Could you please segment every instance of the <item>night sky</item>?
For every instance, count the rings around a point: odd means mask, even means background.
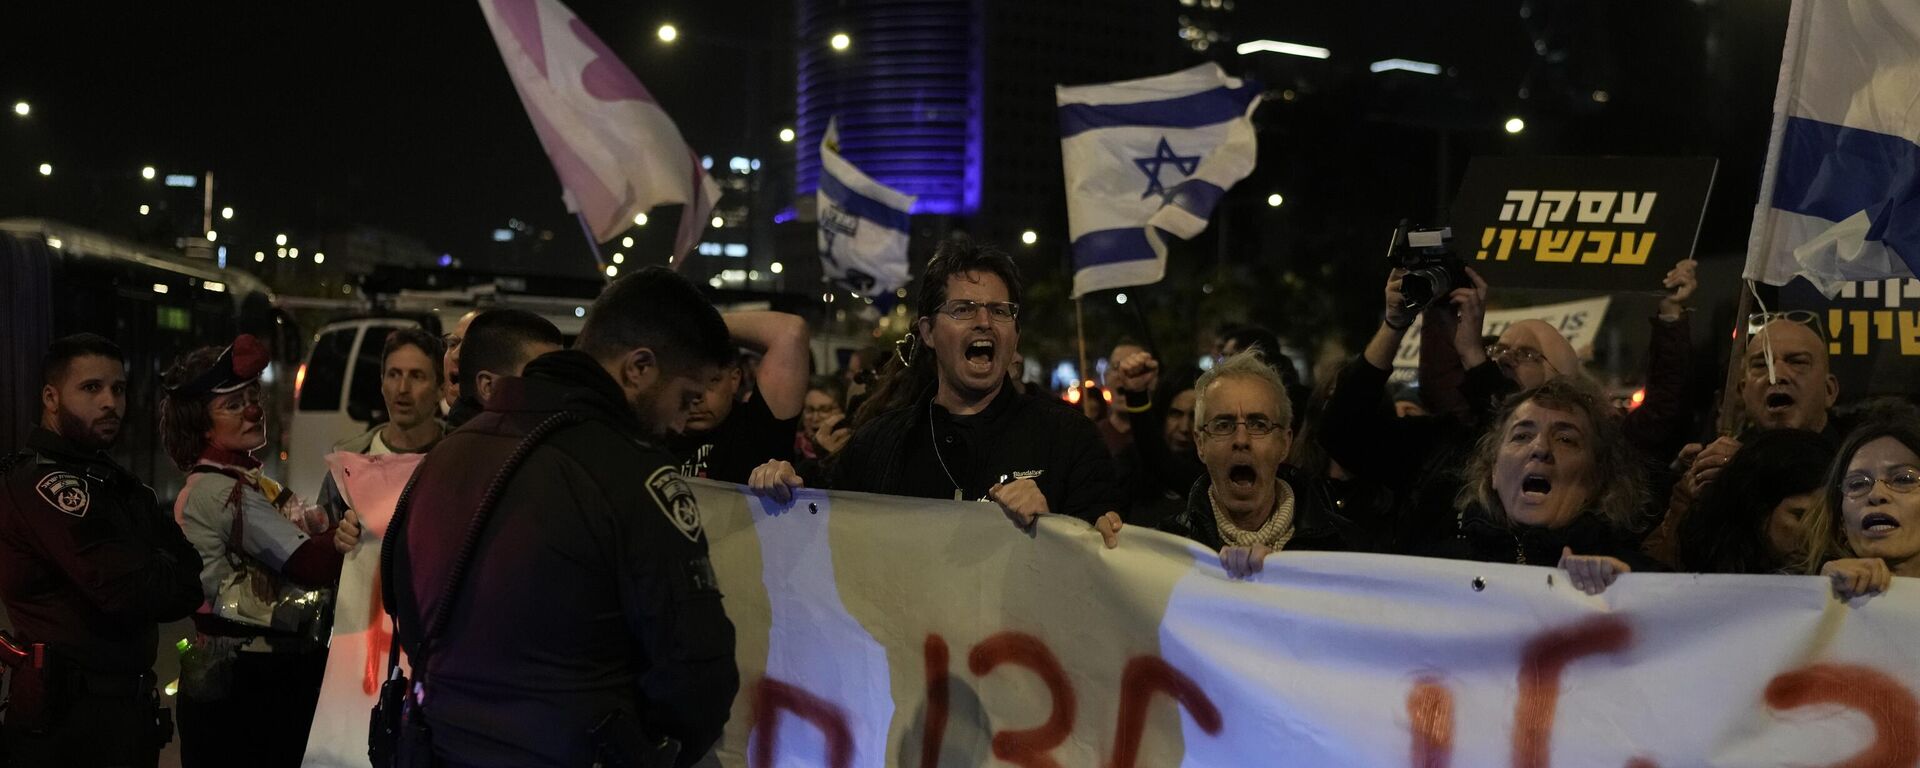
[[[0,18],[12,32],[0,52],[0,99],[32,103],[31,117],[0,121],[0,215],[46,212],[49,197],[66,202],[140,188],[140,167],[151,163],[162,173],[216,173],[216,206],[233,205],[237,218],[220,226],[235,243],[271,231],[319,232],[362,223],[419,237],[434,248],[459,254],[480,247],[513,216],[556,232],[566,249],[581,248],[577,227],[559,202],[559,186],[521,107],[478,6],[469,2],[351,2],[295,3],[196,2],[148,4],[10,3]],[[740,51],[691,43],[699,34],[752,19],[754,31],[728,30],[727,35],[781,36],[790,25],[791,4],[780,2],[617,3],[576,0],[568,4],[631,64],[700,152],[726,157],[749,140],[728,109],[754,90]],[[668,19],[684,30],[681,46],[659,45],[653,30]],[[48,193],[36,167],[52,161],[60,188]]]

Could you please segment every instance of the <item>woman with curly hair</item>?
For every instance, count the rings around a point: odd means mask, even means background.
[[[325,667],[330,591],[340,573],[344,540],[336,541],[336,522],[265,475],[252,453],[267,443],[258,377],[269,359],[266,349],[253,336],[241,335],[228,348],[206,347],[184,355],[165,375],[160,429],[168,455],[189,477],[174,506],[176,520],[201,557],[200,581],[206,602],[195,616],[197,635],[183,657],[179,723],[183,766],[299,766]]]
[[[1463,475],[1468,480],[1455,499],[1455,526],[1448,541],[1428,542],[1421,553],[1482,561],[1542,565],[1559,563],[1577,588],[1594,595],[1606,589],[1619,574],[1655,565],[1632,547],[1627,526],[1646,501],[1645,472],[1625,438],[1617,415],[1591,388],[1568,379],[1556,379],[1511,397],[1476,446]]]
[[[1792,429],[1764,430],[1748,438],[1725,466],[1717,480],[1706,487],[1690,512],[1679,523],[1676,540],[1679,565],[1684,570],[1706,573],[1757,574],[1797,572],[1805,549],[1804,519],[1818,500],[1825,474],[1834,454],[1834,444],[1817,432]]]

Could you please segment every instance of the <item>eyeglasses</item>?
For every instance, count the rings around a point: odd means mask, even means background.
[[[1557,371],[1556,367],[1549,361],[1543,352],[1529,347],[1518,347],[1497,343],[1484,348],[1487,356],[1495,361],[1510,358],[1516,363],[1534,364],[1539,363]]]
[[[1228,437],[1234,434],[1238,428],[1244,425],[1249,435],[1256,437],[1268,435],[1281,428],[1281,424],[1258,417],[1242,421],[1231,417],[1221,416],[1209,420],[1198,427],[1201,432],[1213,437]]]
[[[1920,470],[1913,467],[1899,467],[1879,479],[1874,478],[1871,474],[1864,472],[1849,474],[1840,480],[1840,489],[1843,496],[1849,499],[1859,499],[1869,494],[1878,482],[1884,482],[1891,491],[1903,494],[1911,493],[1920,488]]]
[[[1753,313],[1747,317],[1747,333],[1750,337],[1756,335],[1769,324],[1778,320],[1790,321],[1811,327],[1824,339],[1826,335],[1818,313],[1810,310],[1790,310]]]
[[[210,411],[229,414],[238,414],[244,412],[247,408],[261,406],[263,402],[260,392],[256,389],[249,388],[232,394],[219,396],[213,399],[209,404]]]
[[[1010,322],[1017,318],[1020,306],[1011,302],[977,302],[969,300],[953,300],[943,303],[935,311],[957,321],[968,321],[974,319],[983,307],[987,310],[992,321],[1001,323]]]

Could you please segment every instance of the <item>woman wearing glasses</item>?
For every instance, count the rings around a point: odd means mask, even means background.
[[[1809,571],[1831,577],[1836,593],[1844,599],[1887,591],[1894,576],[1920,577],[1920,423],[1910,417],[1872,423],[1850,434],[1831,467],[1821,500],[1806,517]]]
[[[228,348],[208,347],[187,354],[166,374],[161,426],[167,453],[189,477],[175,504],[175,516],[203,562],[200,579],[206,602],[195,616],[196,637],[183,654],[179,720],[183,766],[216,765],[299,766],[325,667],[329,588],[337,581],[343,560],[333,536],[334,521],[266,476],[252,453],[267,443],[258,377],[269,359],[265,349],[253,336],[241,335]]]
[[[1256,353],[1246,351],[1226,358],[1200,377],[1195,389],[1195,445],[1206,471],[1193,485],[1185,510],[1164,520],[1159,529],[1189,538],[1219,551],[1222,565],[1236,579],[1260,571],[1266,554],[1286,550],[1370,551],[1370,533],[1325,505],[1321,495],[1306,493],[1293,469],[1284,465],[1291,446],[1292,409],[1283,380]]]

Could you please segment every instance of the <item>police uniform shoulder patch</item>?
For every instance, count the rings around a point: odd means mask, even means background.
[[[647,489],[670,523],[692,542],[698,542],[703,534],[695,496],[675,466],[663,466],[655,471],[646,482]]]
[[[78,476],[64,471],[54,471],[43,476],[36,484],[36,490],[47,503],[63,513],[79,518],[85,516],[90,506],[90,498],[86,482]]]

